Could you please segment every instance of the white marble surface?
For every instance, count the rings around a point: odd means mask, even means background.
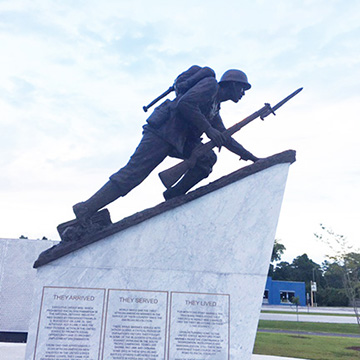
[[[167,332],[168,293],[157,291],[121,290],[110,289],[109,292],[109,298],[106,309],[105,320],[105,332],[103,348],[103,359],[112,359],[114,354],[125,354],[130,358],[135,358],[138,360],[147,360],[156,357],[160,359],[165,359]]]
[[[26,344],[8,343],[0,343],[0,359],[3,360],[24,360],[25,358],[25,350]],[[279,357],[275,356],[259,355],[252,354],[251,360],[300,360],[300,359],[290,358]],[[301,359],[302,360],[307,360],[305,359]]]
[[[289,164],[279,164],[209,194],[88,246],[38,269],[35,300],[31,327],[34,329],[29,335],[26,360],[33,360],[34,338],[38,323],[42,286],[54,286],[167,292],[169,299],[175,292],[229,295],[230,308],[229,312],[230,330],[229,335],[230,359],[250,359],[254,342],[269,262],[288,171]],[[169,319],[171,306],[169,302],[165,316]],[[171,345],[173,340],[170,336],[166,343]]]
[[[7,332],[27,332],[30,319],[30,307],[36,273],[32,266],[39,253],[56,244],[58,242],[47,240],[13,239],[0,239],[0,331]]]
[[[76,359],[73,354],[82,353],[82,358],[95,359],[99,357],[100,346],[103,324],[103,313],[105,302],[105,289],[92,289],[86,288],[80,289],[72,287],[62,287],[44,286],[42,295],[38,329],[36,335],[34,356],[34,360],[51,359],[55,356],[59,359]]]
[[[188,360],[209,358],[210,359],[228,359],[230,351],[229,333],[230,333],[230,294],[207,294],[197,293],[171,292],[171,298],[169,332],[169,359],[181,359]]]

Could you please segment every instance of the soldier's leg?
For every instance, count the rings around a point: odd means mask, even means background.
[[[154,134],[149,132],[145,132],[141,141],[128,163],[121,169],[110,177],[110,180],[97,192],[89,199],[73,206],[73,210],[78,220],[84,224],[88,219],[100,209],[112,202],[121,196],[124,196],[143,181],[149,175],[153,169],[163,161],[170,151],[170,145]]]
[[[190,169],[178,183],[174,186],[166,190],[163,194],[165,200],[169,200],[177,196],[184,194],[189,190],[195,185],[203,179],[209,176],[215,163],[217,159],[216,155],[212,150],[205,155],[199,158],[194,168]]]

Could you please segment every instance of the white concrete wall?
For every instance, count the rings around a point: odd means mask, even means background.
[[[16,239],[0,239],[0,332],[27,332],[30,319],[32,296],[36,271],[33,267],[33,263],[41,252],[57,243],[56,241],[42,240]]]
[[[39,315],[44,287],[147,290],[168,292],[170,298],[173,292],[216,294],[226,294],[230,300],[230,320],[229,343],[231,360],[245,360],[251,358],[262,301],[263,293],[287,176],[289,163],[276,165],[199,198],[74,252],[38,269],[36,291],[31,327],[34,331],[29,334],[26,360],[34,359],[35,342],[39,353],[46,344],[46,339],[38,335]],[[171,346],[171,340],[166,346]]]

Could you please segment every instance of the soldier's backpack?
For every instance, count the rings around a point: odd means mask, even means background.
[[[202,67],[194,65],[187,70],[183,72],[176,78],[173,86],[177,96],[183,95],[186,92],[201,80],[207,77],[215,77],[215,72],[211,68],[207,67]]]
[[[176,78],[174,82],[173,88],[175,91],[177,99],[178,98],[183,95],[191,88],[201,80],[207,77],[215,77],[215,72],[211,68],[207,67],[202,67],[194,65],[187,70],[183,72]],[[171,106],[173,103],[171,100],[167,99],[162,104],[155,108],[152,114],[148,117],[147,122],[150,126],[154,128],[158,128],[162,125],[169,119],[171,112]]]

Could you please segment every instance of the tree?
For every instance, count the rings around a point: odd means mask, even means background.
[[[338,289],[342,289],[343,287],[343,270],[341,266],[336,262],[331,262],[327,260],[325,260],[322,265],[322,267],[324,275],[325,286],[328,287]]]
[[[326,306],[347,307],[349,304],[349,300],[345,293],[345,291],[343,288],[339,289],[326,286],[326,287],[322,288],[318,288],[317,295],[316,294],[317,299],[317,303],[322,306]]]
[[[354,309],[357,308],[357,301],[360,301],[360,253],[351,252],[343,255],[343,259],[344,267],[343,265],[344,271],[344,282],[347,285],[345,289],[350,300],[353,303]],[[360,325],[360,319],[358,318],[359,327]]]
[[[293,278],[294,281],[305,281],[308,291],[310,291],[310,282],[315,281],[320,286],[324,286],[324,281],[321,266],[310,259],[307,254],[303,254],[303,255],[296,257],[291,264],[292,268]]]
[[[319,282],[319,285],[323,283],[322,275],[322,271],[320,265],[314,262],[309,258],[307,254],[303,254],[295,258],[291,264],[287,262],[281,262],[277,264],[274,270],[274,280],[302,281],[306,283],[307,286],[310,286],[310,281],[315,280]]]
[[[299,297],[295,297],[295,296],[291,299],[291,303],[295,305],[296,307],[297,319],[297,323],[299,320],[299,316],[298,309],[300,304],[300,300]]]
[[[281,257],[286,249],[286,247],[282,244],[278,241],[280,240],[275,239],[275,240],[272,252],[271,261],[271,262],[280,261],[281,259]]]
[[[277,261],[280,261],[282,255],[286,249],[284,245],[279,242],[279,240],[275,239],[271,257],[271,263],[269,267],[268,276],[273,277],[274,265],[273,263]]]
[[[292,270],[291,266],[288,262],[283,261],[279,263],[278,263],[275,268],[273,272],[273,278],[274,280],[278,280],[291,281],[292,279]]]
[[[357,301],[360,300],[360,251],[353,251],[353,247],[349,245],[345,236],[334,232],[334,231],[321,224],[320,225],[321,229],[319,233],[314,233],[315,237],[327,244],[327,245],[333,254],[326,256],[332,260],[335,268],[340,271],[345,293],[353,307],[359,327],[360,327],[360,315]]]
[[[317,299],[320,304],[327,306],[349,306],[349,300],[346,295],[343,283],[343,269],[338,263],[325,260],[322,265],[323,274],[324,282],[324,286],[318,289],[317,295]]]

